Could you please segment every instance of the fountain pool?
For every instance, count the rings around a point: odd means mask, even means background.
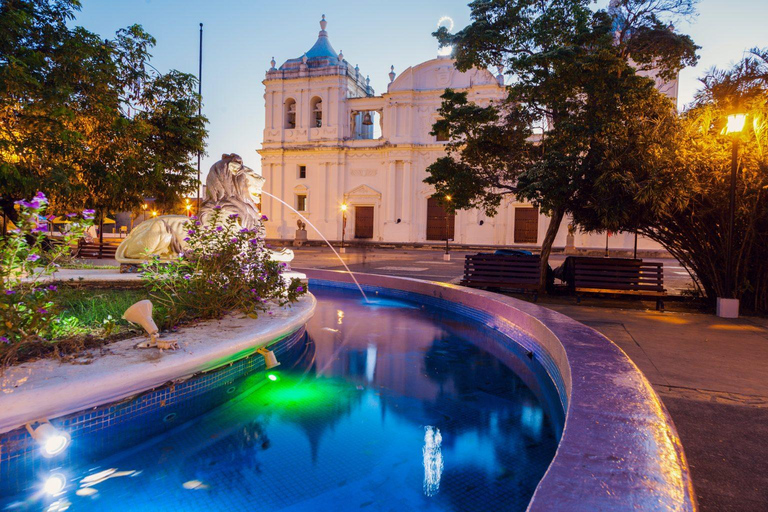
[[[221,404],[195,417],[185,413],[191,405],[180,400],[163,412],[167,428],[114,451],[105,446],[97,453],[79,453],[77,443],[89,443],[88,436],[75,440],[66,461],[39,460],[38,469],[18,491],[2,497],[0,509],[23,505],[37,510],[70,506],[75,510],[230,510],[234,509],[289,510],[525,510],[537,485],[554,456],[563,423],[563,409],[555,389],[543,368],[499,333],[455,313],[417,302],[373,294],[367,304],[357,291],[320,286],[311,287],[319,302],[305,335],[278,354],[282,365],[270,371],[256,371],[229,385],[237,390],[221,397]],[[131,432],[111,432],[107,439],[136,438],[136,424]]]

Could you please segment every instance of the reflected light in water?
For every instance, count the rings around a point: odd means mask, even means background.
[[[531,436],[538,439],[542,431],[544,417],[543,416],[543,410],[539,407],[524,404],[522,408],[521,417],[521,422]]]
[[[365,371],[366,377],[367,382],[372,383],[374,378],[376,364],[377,350],[376,345],[372,344],[368,344],[366,354],[366,367]]]
[[[424,494],[429,497],[434,496],[438,492],[443,469],[444,465],[441,450],[442,437],[438,428],[430,426],[425,426],[425,432],[423,454],[424,475],[423,490]]]
[[[337,310],[337,313],[338,325],[342,325],[343,323],[344,314],[343,310]]]

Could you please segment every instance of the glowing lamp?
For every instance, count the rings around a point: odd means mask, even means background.
[[[446,201],[450,201],[452,200],[452,196],[450,195],[446,195],[445,197]]]
[[[746,118],[746,114],[741,113],[739,114],[733,114],[728,116],[727,120],[726,133],[730,134],[734,134],[742,132],[745,125]]]
[[[157,211],[155,210],[154,209],[151,213],[152,217],[156,217],[157,215]]]
[[[70,443],[71,439],[70,435],[66,432],[61,431],[56,428],[46,420],[38,424],[36,428],[32,428],[32,424],[27,424],[26,428],[32,437],[40,446],[42,455],[47,458],[53,457],[62,453]]]
[[[265,347],[259,348],[256,352],[263,356],[265,364],[267,370],[269,370],[280,365],[280,364],[277,360],[275,355],[273,351],[269,350]],[[269,378],[273,381],[274,379]]]
[[[346,212],[348,208],[348,205],[346,203],[342,203],[341,206],[341,210],[342,212]]]
[[[66,486],[66,479],[63,475],[59,473],[55,473],[47,478],[43,486],[43,491],[47,494],[54,496],[59,494],[63,491]]]

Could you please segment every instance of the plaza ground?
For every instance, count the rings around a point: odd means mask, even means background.
[[[727,320],[703,313],[685,301],[669,299],[665,313],[654,311],[654,302],[609,298],[587,299],[578,304],[572,296],[539,297],[538,304],[561,312],[600,331],[623,349],[645,374],[661,397],[678,429],[691,469],[700,507],[703,512],[768,511],[768,413],[768,319],[751,317]],[[464,252],[451,252],[451,261],[443,261],[443,251],[431,249],[370,249],[352,248],[342,257],[352,271],[391,275],[446,282],[458,282],[463,272]],[[294,248],[296,256],[292,265],[295,269],[307,268],[344,269],[330,249],[319,247]],[[691,286],[690,277],[674,259],[645,259],[664,262],[665,286],[671,295],[678,295]],[[563,261],[564,256],[555,254],[550,263],[554,268]],[[69,270],[73,274],[99,274],[99,270]],[[116,265],[114,261],[92,259],[91,263]],[[533,300],[530,295],[519,298]]]

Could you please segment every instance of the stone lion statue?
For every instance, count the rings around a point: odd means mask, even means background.
[[[261,214],[256,203],[261,193],[265,179],[243,164],[242,158],[235,154],[224,154],[221,159],[212,166],[206,180],[206,199],[200,207],[198,218],[203,223],[210,223],[214,209],[221,209],[221,219],[226,219],[229,215],[238,214],[237,221],[242,227],[250,229],[261,227]],[[128,237],[123,240],[116,252],[116,260],[122,264],[139,264],[154,256],[166,259],[174,258],[186,248],[184,240],[186,234],[185,225],[190,219],[184,215],[163,215],[143,222],[133,229]],[[279,252],[271,251],[271,259],[289,263],[293,258],[293,252],[287,248]]]

